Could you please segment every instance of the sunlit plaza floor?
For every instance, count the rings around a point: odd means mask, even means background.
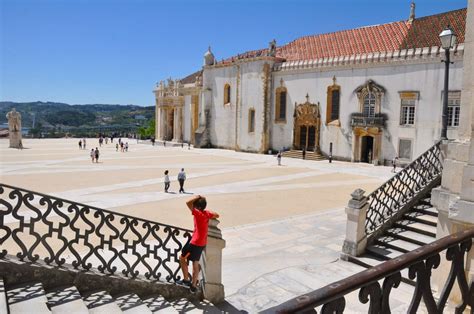
[[[282,166],[278,166],[275,156],[235,152],[228,150],[153,146],[149,143],[123,138],[129,145],[129,152],[115,151],[116,140],[101,147],[99,163],[92,163],[89,156],[91,148],[99,147],[98,139],[87,139],[87,149],[79,150],[78,139],[23,139],[25,150],[9,149],[7,139],[0,140],[1,182],[7,184],[151,220],[192,229],[193,221],[184,203],[193,193],[207,196],[209,209],[221,213],[220,224],[226,244],[223,265],[223,279],[228,301],[239,309],[258,310],[292,297],[360,269],[350,265],[333,264],[338,259],[345,232],[345,214],[343,209],[355,189],[360,188],[370,192],[393,174],[390,168],[344,162],[310,161],[283,158]],[[186,171],[185,194],[179,194],[176,176],[182,167]],[[170,170],[171,193],[164,193],[163,172]],[[331,265],[339,269],[346,268],[347,272],[339,272],[339,276],[330,273],[331,266],[319,269],[316,265]],[[291,278],[306,277],[303,281],[284,279],[286,275]],[[317,273],[325,269],[324,275]]]

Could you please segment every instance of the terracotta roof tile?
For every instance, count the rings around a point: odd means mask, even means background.
[[[407,49],[440,46],[439,33],[449,24],[458,36],[458,43],[464,43],[466,16],[466,8],[414,19],[412,23],[402,21],[370,26],[324,34],[301,37],[285,45],[278,47],[276,56],[283,58],[289,61],[306,60],[381,52],[386,52]],[[237,59],[258,57],[266,54],[267,49],[261,49],[246,52],[218,63],[229,63]]]

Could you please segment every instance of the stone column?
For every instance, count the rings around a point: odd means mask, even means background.
[[[159,139],[161,140],[165,140],[166,138],[166,132],[167,114],[167,110],[164,108],[160,108],[160,123],[159,127],[160,133]]]
[[[357,150],[357,146],[358,136],[353,131],[352,138],[352,147],[351,162],[356,162],[357,156],[356,158]]]
[[[215,219],[211,219],[209,222],[208,237],[208,242],[205,251],[206,260],[203,272],[205,277],[204,296],[205,298],[213,303],[218,303],[224,301],[225,296],[224,289],[222,282],[222,251],[225,247],[226,242],[222,237],[221,230],[218,228],[219,220]]]
[[[347,260],[349,256],[358,256],[364,253],[366,247],[367,241],[365,230],[365,225],[366,215],[369,204],[366,196],[364,196],[365,191],[361,189],[357,189],[351,194],[352,198],[349,202],[345,210],[347,215],[346,234],[346,238],[344,242],[341,257],[342,259]]]

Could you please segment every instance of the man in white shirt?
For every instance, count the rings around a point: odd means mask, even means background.
[[[177,177],[179,182],[180,187],[179,192],[180,193],[185,193],[184,188],[184,183],[186,179],[186,175],[184,171],[184,168],[182,168]]]

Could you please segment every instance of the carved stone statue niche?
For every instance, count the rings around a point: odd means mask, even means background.
[[[11,111],[7,113],[6,117],[8,121],[9,129],[10,148],[23,148],[22,142],[21,123],[21,114],[14,109],[13,107]]]

